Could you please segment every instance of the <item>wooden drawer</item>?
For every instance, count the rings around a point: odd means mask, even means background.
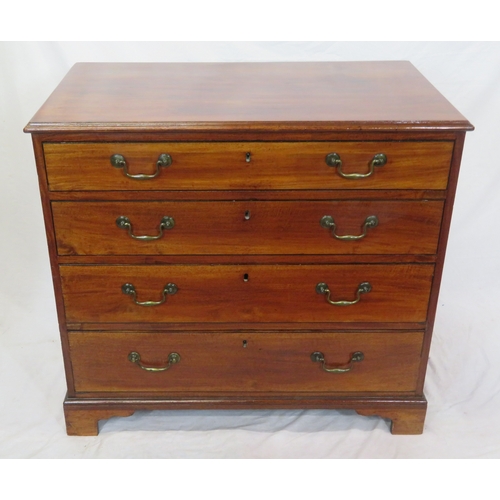
[[[425,322],[434,267],[430,264],[353,264],[349,265],[142,265],[136,266],[64,265],[60,267],[66,315],[68,323],[121,323],[125,322],[158,323],[172,322],[177,323],[207,322],[214,323],[252,322],[259,323],[300,322]],[[331,305],[327,301],[327,294],[319,294],[316,290],[318,283],[326,283],[330,288],[332,301],[354,301],[359,295],[360,301],[350,306]],[[146,307],[135,304],[133,295],[122,292],[124,284],[131,284],[135,288],[137,301],[159,301],[165,297],[165,302],[156,306]],[[366,281],[371,285],[371,292],[357,294],[359,286]],[[162,292],[170,282],[178,287],[175,295]]]
[[[343,333],[297,333],[291,334],[265,333],[153,333],[69,332],[69,341],[76,392],[93,392],[148,391],[168,393],[217,392],[251,393],[328,392],[408,392],[415,391],[423,337],[423,332]],[[169,353],[177,353],[181,358],[164,371],[147,371],[128,359],[131,352],[137,352],[144,367],[167,368]],[[322,352],[326,369],[351,368],[348,372],[325,372],[320,361],[313,362],[310,355],[315,352]],[[363,352],[363,361],[348,363],[355,352]]]
[[[262,254],[269,255],[292,254],[434,254],[436,251],[443,205],[441,201],[422,201],[377,202],[365,201],[319,202],[244,201],[218,202],[53,202],[52,206],[59,255],[181,255]],[[326,214],[335,222],[335,234],[342,236],[367,234],[364,238],[352,241],[337,239],[333,234],[333,228],[320,223]],[[134,239],[131,235],[138,236],[162,237],[149,241]],[[369,216],[376,217],[377,225],[371,228],[366,221]],[[130,224],[119,227],[116,222],[126,216]],[[161,227],[165,215],[174,220]]]
[[[57,191],[113,190],[259,190],[357,189],[446,189],[454,142],[430,142],[423,142],[232,142],[178,143],[44,143],[45,162],[50,190]],[[387,164],[375,168],[371,176],[359,179],[343,178],[339,173],[339,168],[327,166],[325,159],[329,153],[337,153],[342,161],[341,172],[367,174],[374,155],[381,153],[387,156]],[[118,153],[126,159],[126,168],[131,175],[145,174],[152,175],[156,172],[159,155],[168,153],[172,161],[171,166],[158,168],[158,176],[152,179],[141,180],[128,178],[124,173],[125,169],[113,167],[109,158]]]

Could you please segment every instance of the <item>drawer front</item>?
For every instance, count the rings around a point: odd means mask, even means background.
[[[393,264],[354,265],[148,265],[132,266],[64,265],[60,266],[67,321],[71,323],[121,323],[125,322],[160,323],[164,322],[183,323],[209,322],[216,323],[253,322],[257,323],[304,322],[425,322],[434,265],[428,264]],[[333,302],[344,301],[357,302],[351,305],[331,305],[326,298]],[[135,302],[163,302],[157,305],[139,305]],[[370,292],[364,284],[369,282]]]
[[[344,333],[297,333],[291,334],[269,333],[150,333],[70,332],[69,341],[76,392],[156,391],[166,393],[219,392],[250,393],[327,392],[406,392],[415,391],[423,337],[422,332]],[[317,354],[312,360],[312,353],[323,353],[324,365]],[[168,368],[163,371],[150,371],[143,368]],[[359,360],[350,362],[354,354],[360,352],[354,357]],[[349,370],[342,372],[325,370]]]
[[[418,202],[414,201],[384,202],[356,201],[326,202],[230,201],[221,202],[53,202],[52,206],[59,255],[181,255],[261,254],[266,255],[295,254],[434,254],[436,251],[443,205],[441,201]],[[346,236],[354,236],[360,239],[350,240]]]
[[[208,143],[47,143],[43,144],[50,191],[89,190],[260,190],[353,189],[446,189],[453,146],[453,142],[330,142],[274,143],[256,142]],[[387,162],[382,166],[371,166],[375,155],[386,154]],[[163,167],[157,165],[161,154],[170,154],[171,165]],[[337,153],[339,160],[330,167],[326,162],[326,155]],[[345,178],[341,175],[366,174],[371,172],[371,176],[360,178]],[[129,178],[126,173],[130,175],[157,175],[153,178],[145,179]],[[123,157],[114,167],[111,162],[111,157],[118,154]]]

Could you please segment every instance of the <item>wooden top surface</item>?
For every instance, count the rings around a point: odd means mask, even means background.
[[[79,63],[74,66],[26,127],[25,132],[102,130],[107,131],[220,130],[330,130],[473,130],[472,125],[407,61],[388,61],[382,62],[181,63]]]

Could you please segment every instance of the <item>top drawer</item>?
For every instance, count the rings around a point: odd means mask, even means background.
[[[44,149],[49,188],[53,191],[137,190],[274,190],[341,189],[446,189],[454,142],[380,142],[244,142],[124,143],[44,143]],[[380,166],[380,155],[385,155],[386,163]]]

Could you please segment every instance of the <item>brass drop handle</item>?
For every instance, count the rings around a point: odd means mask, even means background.
[[[347,301],[343,300],[337,301],[331,301],[331,292],[327,284],[322,282],[316,285],[316,292],[319,294],[324,294],[328,303],[332,305],[339,306],[348,306],[356,304],[360,301],[362,295],[370,292],[372,288],[370,282],[364,282],[360,283],[357,289],[356,295],[356,299],[352,301]]]
[[[144,365],[141,361],[141,357],[139,353],[134,351],[128,355],[128,360],[133,363],[137,364],[140,368],[146,371],[155,372],[160,372],[168,370],[173,364],[180,362],[181,358],[178,353],[173,352],[168,355],[167,361],[167,365],[162,367],[153,367]]]
[[[322,352],[317,351],[312,353],[310,357],[313,362],[321,362],[321,367],[325,372],[332,373],[343,373],[348,372],[352,370],[355,362],[359,362],[363,361],[364,357],[363,353],[359,351],[353,353],[350,360],[347,365],[343,365],[329,368],[327,367],[324,355]]]
[[[339,240],[348,241],[359,240],[365,237],[369,228],[375,228],[379,222],[377,216],[373,215],[366,217],[366,218],[362,227],[362,234],[358,235],[337,235],[335,231],[337,227],[335,222],[332,216],[326,215],[320,219],[320,225],[325,228],[332,230],[332,234],[335,238]]]
[[[381,153],[375,154],[370,162],[369,166],[369,170],[366,174],[362,174],[356,173],[347,174],[342,171],[342,161],[338,153],[330,153],[325,157],[325,161],[328,166],[336,168],[339,175],[344,178],[349,179],[359,179],[366,178],[370,176],[374,173],[374,167],[381,167],[387,163],[387,158],[385,154]]]
[[[164,288],[162,292],[162,299],[159,301],[147,301],[141,302],[137,300],[137,293],[134,285],[127,283],[121,286],[122,293],[127,295],[131,295],[135,304],[148,307],[151,306],[157,306],[162,304],[166,302],[167,295],[171,295],[176,294],[178,290],[177,286],[173,283],[168,283]]]
[[[141,180],[145,180],[152,179],[158,176],[161,168],[169,167],[172,163],[172,158],[169,154],[163,153],[160,154],[156,163],[156,172],[153,174],[130,174],[128,171],[128,166],[126,160],[124,156],[120,154],[115,154],[111,156],[110,161],[113,167],[122,169],[125,176],[132,179]]]
[[[159,227],[159,234],[155,236],[147,236],[149,235],[138,236],[133,234],[133,229],[132,224],[129,218],[125,216],[121,216],[116,219],[116,224],[119,228],[127,230],[130,237],[137,240],[142,241],[149,241],[156,240],[160,239],[163,235],[163,230],[168,230],[174,228],[175,222],[173,218],[168,216],[164,216],[161,220]]]

